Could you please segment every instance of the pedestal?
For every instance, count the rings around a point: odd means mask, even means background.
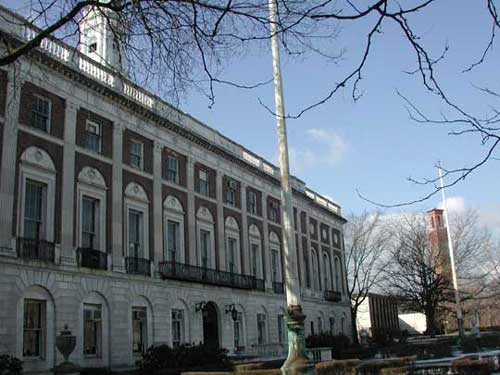
[[[303,315],[301,306],[295,306],[290,308],[289,308],[286,318],[288,337],[288,356],[281,369],[283,375],[315,375],[315,367],[313,362],[307,357],[305,343],[304,327],[305,315]]]

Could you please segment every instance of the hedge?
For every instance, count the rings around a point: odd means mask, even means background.
[[[356,371],[355,368],[360,364],[360,360],[356,359],[349,360],[336,360],[321,362],[316,365],[316,375],[356,375]]]
[[[15,357],[8,355],[0,355],[0,375],[21,375],[22,373],[22,368],[23,368],[21,360]]]

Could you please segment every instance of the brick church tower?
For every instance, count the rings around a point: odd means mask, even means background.
[[[429,233],[428,233],[433,253],[437,258],[437,272],[447,278],[451,283],[452,275],[449,254],[447,230],[445,226],[443,215],[443,210],[435,208],[428,212],[429,229]]]

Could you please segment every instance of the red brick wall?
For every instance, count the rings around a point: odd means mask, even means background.
[[[29,82],[26,82],[21,89],[21,94],[19,118],[19,123],[24,125],[31,126],[32,104],[35,96],[35,94],[46,98],[50,100],[51,104],[50,134],[55,137],[63,139],[64,135],[65,111],[65,100],[62,98]]]
[[[86,145],[86,125],[87,119],[97,123],[101,125],[102,138],[101,139],[101,154],[106,157],[112,158],[113,152],[113,122],[101,116],[87,110],[81,107],[77,112],[76,137],[76,143],[78,146],[85,147]]]

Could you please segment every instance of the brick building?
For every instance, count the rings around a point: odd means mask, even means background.
[[[122,68],[117,49],[111,50],[110,36],[99,19],[91,18],[94,26],[81,25],[89,42],[78,52],[56,39],[48,39],[16,65],[0,69],[0,354],[9,353],[24,360],[26,372],[48,370],[63,359],[55,349],[55,338],[65,325],[78,337],[72,360],[82,366],[121,368],[132,366],[145,348],[155,344],[205,343],[227,348],[232,353],[279,355],[287,349],[285,344],[282,233],[279,170],[267,161],[117,74]],[[350,334],[350,309],[347,295],[342,227],[345,222],[338,205],[307,188],[305,182],[293,177],[294,221],[299,273],[307,330]],[[21,25],[22,18],[1,7],[0,33],[13,42],[30,37],[37,31]]]

